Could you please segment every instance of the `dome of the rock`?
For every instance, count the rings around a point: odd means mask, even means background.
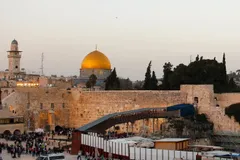
[[[111,70],[111,64],[109,60],[104,54],[99,51],[95,50],[95,51],[89,53],[83,60],[81,65],[81,69],[100,69]]]

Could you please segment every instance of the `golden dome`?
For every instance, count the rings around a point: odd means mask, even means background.
[[[96,50],[94,51],[89,53],[83,60],[81,65],[81,69],[103,69],[110,70],[111,68],[111,64],[108,58],[102,53]]]

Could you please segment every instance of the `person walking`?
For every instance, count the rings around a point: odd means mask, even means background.
[[[81,150],[79,150],[77,160],[81,160],[81,156],[82,154]]]

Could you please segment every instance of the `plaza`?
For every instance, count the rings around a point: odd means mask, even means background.
[[[38,157],[34,157],[30,155],[22,154],[20,158],[16,158],[14,159],[21,160],[36,160],[37,158]],[[11,154],[7,153],[7,151],[3,151],[2,154],[2,156],[3,160],[12,160],[13,158],[12,159]],[[70,155],[66,153],[64,153],[67,160],[76,160],[77,158],[77,156]]]
[[[36,160],[37,158],[35,155],[34,157],[29,154],[22,153],[20,158],[16,158],[14,159],[23,160]],[[3,160],[11,160],[14,158],[12,158],[10,153],[6,153],[8,152],[5,150],[2,151],[2,156]],[[71,155],[65,152],[64,153],[64,154],[67,160],[76,160],[77,156],[75,155]],[[9,145],[14,143],[14,141],[7,141],[4,139],[0,139],[0,143],[8,143]],[[24,146],[27,144],[24,142],[22,142],[23,146]],[[54,147],[50,145],[49,147]]]

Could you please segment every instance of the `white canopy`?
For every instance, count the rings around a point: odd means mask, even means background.
[[[39,128],[34,130],[36,131],[34,132],[39,133],[43,133],[45,131],[43,129]]]

